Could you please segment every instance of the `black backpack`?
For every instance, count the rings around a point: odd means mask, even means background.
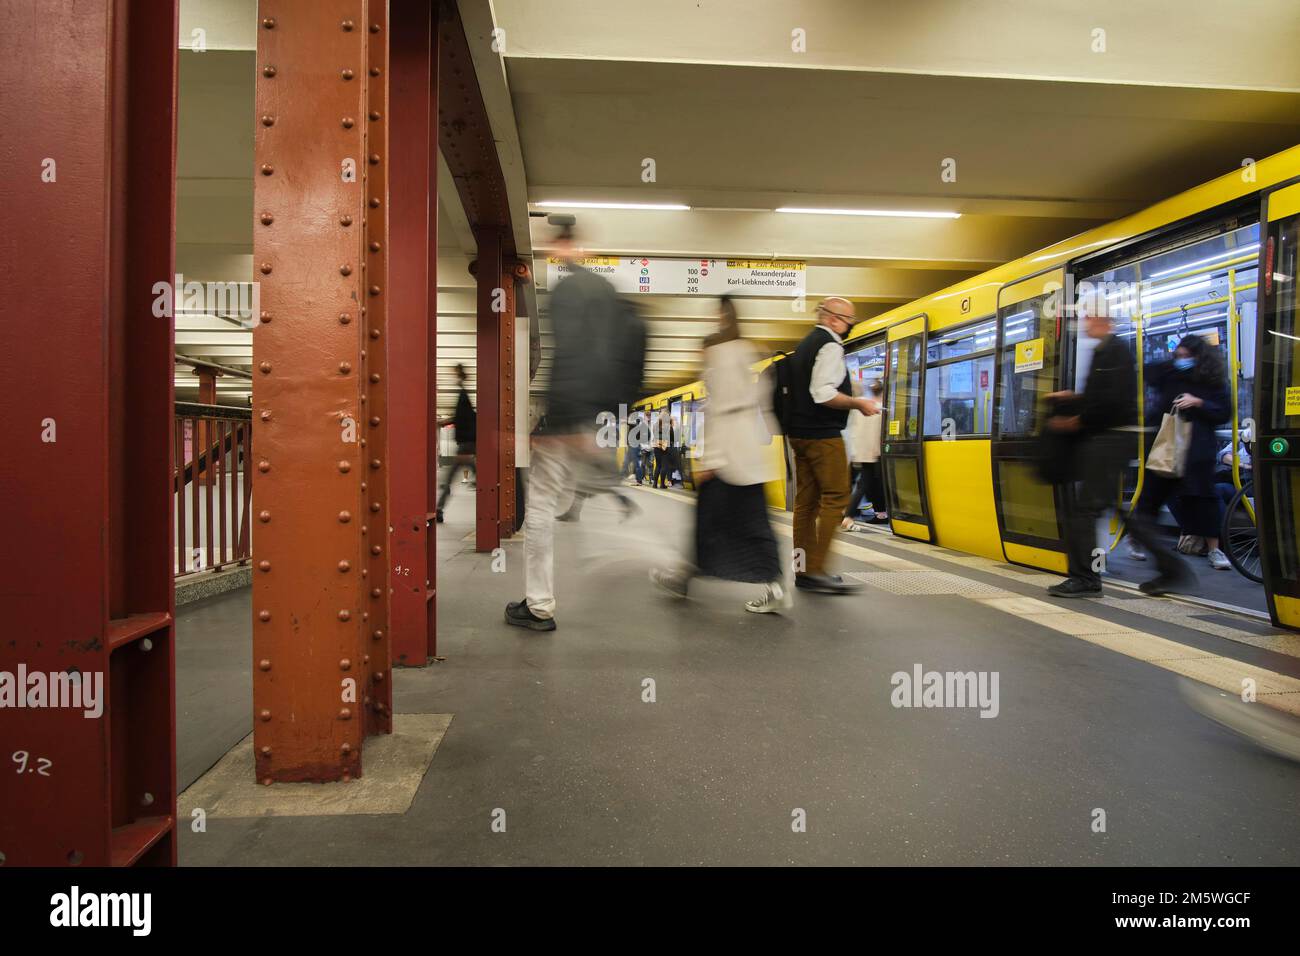
[[[783,434],[786,429],[786,417],[788,413],[788,397],[791,386],[791,372],[789,354],[781,350],[773,354],[773,360],[764,371],[765,385],[771,395],[772,420],[768,422],[769,431],[773,435]]]

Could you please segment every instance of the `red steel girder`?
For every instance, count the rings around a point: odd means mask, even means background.
[[[503,255],[514,257],[515,252],[507,190],[490,122],[478,82],[474,64],[456,2],[443,2],[439,10],[438,96],[439,144],[455,183],[471,227],[477,233],[493,233],[500,237]]]
[[[260,0],[256,92],[254,265],[263,309],[254,338],[254,410],[257,522],[253,595],[255,751],[259,781],[344,780],[360,775],[362,743],[367,730],[382,730],[386,721],[369,716],[385,700],[372,693],[372,683],[388,684],[384,605],[387,599],[387,465],[384,459],[383,340],[386,113],[373,87],[387,84],[382,46],[387,33],[382,0]]]
[[[144,6],[120,0],[55,0],[9,5],[0,36],[0,79],[5,87],[5,130],[0,146],[10,221],[2,250],[12,322],[0,323],[0,366],[5,376],[3,427],[7,453],[0,461],[0,505],[7,546],[0,550],[0,607],[7,629],[0,647],[0,670],[59,676],[84,689],[99,688],[103,715],[86,717],[84,706],[7,709],[3,717],[5,780],[0,795],[0,851],[7,866],[175,864],[174,612],[171,558],[174,333],[169,318],[154,316],[155,285],[173,281],[178,9],[174,0]]]
[[[436,48],[435,15],[428,0],[391,0],[389,189],[402,200],[391,207],[389,218],[390,277],[388,303],[390,461],[392,600],[389,625],[393,664],[424,665],[432,654],[431,638],[436,614],[429,574],[436,537],[428,517],[436,500],[436,404],[430,401],[435,380],[432,352],[436,349],[436,269],[437,179],[435,65]]]

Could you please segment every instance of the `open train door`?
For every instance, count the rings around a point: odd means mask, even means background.
[[[994,491],[998,523],[1005,557],[1011,562],[1065,574],[1067,561],[1064,539],[1062,499],[1059,489],[1040,480],[1035,462],[1045,406],[1044,396],[1060,388],[1062,337],[1065,332],[1063,305],[1064,269],[1056,268],[1003,286],[998,293],[998,336],[996,398],[991,447]]]
[[[924,313],[892,326],[887,333],[887,356],[882,431],[882,460],[888,498],[891,530],[899,536],[933,543],[935,539],[929,512],[925,486],[924,447],[921,416],[923,404],[928,320]]]
[[[1297,515],[1300,511],[1300,319],[1296,287],[1300,272],[1300,181],[1274,190],[1265,196],[1261,219],[1266,226],[1260,249],[1256,416],[1254,467],[1256,487],[1255,505],[1260,533],[1262,568],[1270,613],[1274,623],[1300,630],[1300,556],[1297,545]]]

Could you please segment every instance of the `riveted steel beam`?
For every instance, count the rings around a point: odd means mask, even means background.
[[[175,1],[141,6],[121,0],[53,0],[7,6],[0,36],[0,77],[10,109],[0,149],[11,229],[3,258],[14,280],[6,283],[11,322],[0,323],[0,361],[6,377],[5,460],[0,465],[0,508],[7,546],[0,550],[0,608],[5,624],[0,670],[16,675],[27,704],[0,717],[5,779],[0,786],[0,852],[7,866],[175,864],[174,606],[171,581],[173,336],[170,318],[156,315],[157,284],[173,281],[178,11]],[[53,694],[31,697],[36,674]]]
[[[256,534],[253,598],[255,747],[257,776],[261,782],[347,780],[360,775],[365,734],[387,728],[387,494],[385,365],[386,241],[386,21],[383,0],[260,0],[257,44],[254,262],[263,309],[253,342]]]
[[[436,335],[436,269],[437,189],[435,64],[436,16],[428,0],[391,0],[389,192],[402,200],[391,207],[389,217],[390,268],[388,305],[391,533],[392,600],[390,622],[392,661],[405,666],[424,665],[431,654],[430,637],[436,617],[429,572],[436,540],[428,515],[434,508],[437,472],[435,363]]]
[[[438,12],[439,144],[454,181],[470,225],[476,235],[490,233],[499,234],[503,254],[514,257],[515,253],[508,196],[489,117],[482,96],[464,28],[455,2],[442,2]]]

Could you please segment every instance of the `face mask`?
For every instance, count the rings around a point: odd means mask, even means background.
[[[1184,371],[1191,370],[1195,365],[1195,359],[1190,357],[1184,358],[1176,358],[1173,363],[1175,368]]]

